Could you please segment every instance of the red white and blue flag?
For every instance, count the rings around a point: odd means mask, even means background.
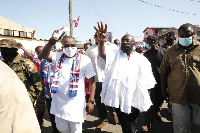
[[[77,18],[73,20],[73,26],[76,27],[78,26],[79,18],[81,16],[77,17]]]

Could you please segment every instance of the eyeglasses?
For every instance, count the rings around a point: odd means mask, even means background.
[[[75,47],[75,44],[65,44],[61,46],[63,47],[62,48]]]

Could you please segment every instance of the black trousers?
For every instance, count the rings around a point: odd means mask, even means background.
[[[134,133],[136,129],[136,123],[138,122],[136,122],[140,112],[137,108],[131,107],[131,113],[129,114],[125,114],[127,113],[121,112],[122,111],[118,108],[115,108],[115,110],[118,116],[119,121],[121,125],[123,133]]]
[[[148,124],[153,123],[154,117],[157,113],[158,112],[160,111],[160,108],[163,102],[163,100],[161,92],[161,88],[159,86],[155,86],[157,87],[151,89],[150,92],[150,97],[153,104],[152,107],[151,105],[147,112],[144,113],[144,115],[145,123],[142,125],[150,125]]]
[[[102,90],[102,82],[96,82],[96,86],[95,97],[95,101],[99,117],[100,118],[102,122],[108,122],[107,111],[107,107],[113,117],[115,111],[114,108],[106,106],[105,104],[101,103],[101,98],[100,94]]]
[[[46,98],[46,104],[48,112],[51,122],[54,133],[59,133],[59,132],[56,127],[55,119],[55,115],[54,115],[50,113],[51,103],[52,99]]]

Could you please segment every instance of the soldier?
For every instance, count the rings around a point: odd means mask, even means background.
[[[38,99],[40,95],[44,93],[43,91],[42,84],[39,72],[38,72],[36,67],[33,62],[29,59],[28,59],[21,57],[19,53],[17,52],[19,48],[23,47],[22,46],[21,44],[16,42],[15,40],[7,39],[4,39],[0,40],[0,50],[5,63],[17,74],[20,79],[25,85],[32,102],[34,108],[36,108],[36,102]],[[41,104],[37,104],[37,116],[41,114],[40,113],[45,109],[44,103],[43,106]],[[41,125],[41,122],[38,123]]]

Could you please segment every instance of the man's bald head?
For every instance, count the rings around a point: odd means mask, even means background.
[[[66,36],[62,38],[64,39],[61,40],[62,45],[71,45],[71,44],[75,45],[76,43],[76,41],[74,37],[70,36]]]
[[[135,40],[133,36],[129,34],[125,34],[121,39],[122,40],[127,40],[127,39],[131,41],[129,42],[134,42],[135,44]]]
[[[179,29],[178,30],[178,34],[180,38],[187,38],[192,36],[196,34],[195,33],[194,26],[192,24],[188,23],[181,25]]]

